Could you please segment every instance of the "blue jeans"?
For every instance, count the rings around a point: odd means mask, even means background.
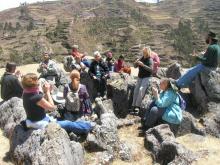
[[[201,64],[197,64],[197,65],[191,68],[182,76],[177,80],[177,86],[180,88],[188,87],[191,83],[194,78],[201,72],[205,69],[205,66]]]
[[[85,122],[79,121],[74,122],[66,120],[62,120],[64,121],[57,121],[58,124],[64,129],[68,132],[72,132],[76,134],[85,134],[89,132],[92,128],[91,124],[89,122]]]

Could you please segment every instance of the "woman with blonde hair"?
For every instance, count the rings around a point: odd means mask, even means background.
[[[142,100],[145,94],[147,88],[149,84],[149,81],[152,76],[153,62],[151,58],[150,59],[151,51],[150,47],[144,47],[142,51],[143,51],[143,56],[139,59],[134,62],[134,66],[139,68],[137,84],[136,84],[133,96],[133,104],[132,102],[133,109],[135,113],[139,113],[138,112],[141,106]]]
[[[39,90],[39,84],[37,75],[33,73],[29,73],[25,75],[24,75],[22,79],[22,85],[24,90],[23,93],[23,105],[26,112],[27,117],[26,121],[26,125],[28,128],[41,129],[47,126],[49,122],[54,121],[67,131],[72,132],[76,134],[80,134],[87,133],[92,129],[92,127],[91,123],[85,121],[81,121],[73,122],[67,120],[63,121],[58,121],[52,117],[46,114],[46,111],[52,111],[56,109],[56,106],[55,106],[52,98],[50,92],[51,92],[51,88],[49,84],[47,83],[43,86],[43,90],[44,94]]]

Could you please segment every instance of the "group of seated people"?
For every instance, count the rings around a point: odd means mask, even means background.
[[[50,82],[56,82],[57,71],[58,69],[57,64],[51,60],[49,54],[44,54],[43,61],[39,66],[38,71],[42,74],[39,78],[35,73],[29,73],[21,77],[21,74],[18,70],[16,73],[16,63],[7,63],[5,72],[1,79],[1,96],[3,100],[8,100],[13,97],[23,97],[23,105],[27,115],[26,124],[28,128],[43,128],[51,121],[55,121],[63,128],[69,132],[72,132],[77,134],[88,133],[94,127],[95,123],[82,120],[78,121],[58,120],[50,116],[46,113],[57,109],[57,107],[51,94],[54,90]],[[220,48],[217,41],[215,33],[209,32],[207,36],[206,41],[209,45],[203,56],[198,58],[203,62],[188,70],[188,72],[177,80],[173,80],[168,78],[164,78],[160,81],[159,92],[157,87],[153,86],[152,88],[152,92],[154,99],[146,111],[144,118],[144,126],[148,128],[152,127],[161,119],[171,124],[178,125],[180,124],[182,119],[181,98],[178,92],[180,88],[185,87],[190,84],[193,79],[200,72],[206,69],[216,69],[218,66],[218,58],[220,55]],[[106,81],[109,77],[109,71],[115,70],[120,72],[123,67],[124,56],[120,56],[118,61],[115,63],[112,62],[112,53],[108,52],[106,61],[103,60],[100,52],[96,51],[94,54],[94,60],[91,62],[82,59],[83,55],[77,52],[76,45],[73,52],[74,58],[78,58],[78,62],[80,69],[74,68],[70,74],[70,82],[64,86],[61,97],[64,99],[65,107],[68,111],[77,112],[78,116],[91,115],[93,112],[92,106],[86,86],[80,83],[80,72],[88,66],[88,73],[93,81],[97,89],[97,96],[106,97]],[[134,113],[138,113],[141,108],[142,101],[144,97],[152,76],[156,74],[159,66],[158,57],[155,52],[151,51],[150,47],[144,47],[142,51],[142,56],[134,62],[134,66],[139,68],[137,83],[134,90],[133,97],[132,108]],[[41,86],[41,78],[48,80],[42,84]],[[19,81],[21,78],[21,84]]]

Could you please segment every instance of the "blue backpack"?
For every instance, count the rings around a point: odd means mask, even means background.
[[[179,98],[179,104],[181,109],[184,110],[186,109],[186,103],[182,96],[178,93],[177,94]]]

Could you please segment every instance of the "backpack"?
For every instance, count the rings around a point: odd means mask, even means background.
[[[186,109],[186,103],[182,96],[178,93],[177,94],[179,98],[179,104],[181,109],[184,110]]]
[[[70,88],[69,89],[69,85],[67,85],[68,87],[68,91],[67,95],[65,99],[66,100],[65,103],[65,109],[66,107],[67,111],[74,112],[79,112],[80,110],[80,101],[79,97],[78,92],[72,92]]]

